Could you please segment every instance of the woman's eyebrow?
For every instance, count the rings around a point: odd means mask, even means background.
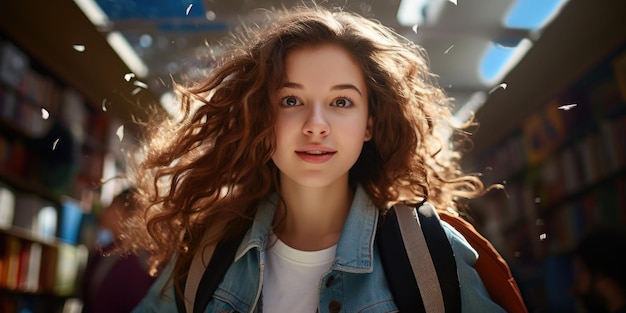
[[[338,90],[342,90],[351,89],[362,95],[362,93],[359,88],[352,84],[341,84],[331,87],[332,92],[333,91]],[[291,82],[286,82],[280,87],[282,88],[303,89],[304,89],[304,86],[300,84]]]
[[[351,89],[355,91],[361,95],[362,97],[362,94],[360,90],[354,85],[350,84],[339,84],[341,85],[336,85],[331,88],[331,90],[342,90]]]
[[[304,89],[303,85],[291,82],[286,82],[280,87],[283,88],[300,89]]]

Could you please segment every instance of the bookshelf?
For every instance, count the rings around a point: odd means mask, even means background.
[[[626,225],[626,126],[626,95],[625,76],[626,44],[621,44],[530,115],[520,121],[512,132],[490,147],[472,155],[464,161],[467,167],[484,173],[483,180],[486,184],[501,183],[505,185],[505,196],[491,196],[477,204],[477,208],[487,221],[489,236],[510,264],[521,287],[529,307],[552,312],[575,312],[574,299],[566,293],[573,278],[573,269],[569,255],[582,234],[597,225]]]
[[[84,232],[95,229],[84,223],[94,220],[90,216],[101,200],[101,181],[110,155],[112,127],[120,123],[113,117],[109,116],[74,88],[53,74],[9,39],[0,34],[0,312],[60,312],[77,294],[82,272],[88,258],[91,235]]]

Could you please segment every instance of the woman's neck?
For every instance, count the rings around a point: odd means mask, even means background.
[[[281,188],[281,194],[284,201],[284,206],[276,212],[283,215],[276,218],[284,218],[284,227],[276,234],[281,241],[293,248],[301,250],[312,251],[324,249],[336,244],[339,240],[343,226],[348,215],[353,198],[353,193],[346,180],[326,187],[320,188],[305,187],[294,184],[284,184]]]

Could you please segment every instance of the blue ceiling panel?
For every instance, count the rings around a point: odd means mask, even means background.
[[[169,32],[196,32],[200,31],[213,32],[223,32],[228,30],[228,25],[225,23],[213,23],[191,24],[169,23],[159,23],[157,26],[160,31]]]
[[[113,0],[96,0],[96,2],[108,16],[112,20],[137,19],[150,19],[187,18],[205,18],[205,12],[203,4],[201,0],[130,0],[123,1]]]

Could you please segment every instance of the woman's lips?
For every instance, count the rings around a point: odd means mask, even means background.
[[[316,164],[325,162],[332,158],[336,152],[334,151],[313,150],[310,150],[306,151],[296,151],[296,154],[303,160],[310,163],[316,163]]]

